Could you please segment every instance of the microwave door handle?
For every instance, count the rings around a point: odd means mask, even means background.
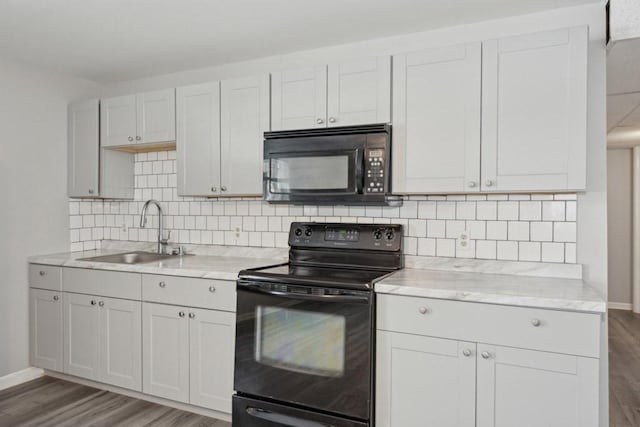
[[[267,410],[261,408],[249,407],[245,410],[247,414],[253,417],[279,424],[284,426],[301,427],[335,427],[334,425],[308,420]]]
[[[364,176],[364,167],[365,169],[364,161],[365,163],[364,154],[364,150],[360,149],[356,149],[356,169],[355,173],[356,187],[356,194],[363,194],[364,182],[365,177]]]
[[[315,295],[291,293],[280,291],[270,290],[264,289],[258,286],[250,284],[239,284],[239,288],[243,290],[275,296],[295,299],[299,300],[338,303],[340,302],[345,303],[368,303],[370,299],[366,296],[348,295]]]

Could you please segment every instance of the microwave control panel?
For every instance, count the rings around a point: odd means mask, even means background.
[[[374,149],[367,149],[365,153],[365,168],[364,191],[367,193],[382,193],[386,192],[385,183],[387,178],[385,175],[385,164],[386,160],[385,150],[380,148],[376,148]]]

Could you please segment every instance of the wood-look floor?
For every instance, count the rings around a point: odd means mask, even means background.
[[[0,391],[0,427],[57,427],[61,426],[76,427],[140,427],[144,426],[163,427],[231,427],[230,423],[117,394],[45,376],[17,386]]]
[[[640,426],[640,315],[630,311],[616,310],[609,310],[609,339],[610,393],[609,397],[610,403],[610,427],[635,427]]]

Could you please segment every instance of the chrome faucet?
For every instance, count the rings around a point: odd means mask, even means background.
[[[147,221],[147,212],[149,204],[153,204],[157,207],[158,215],[158,219],[157,252],[158,254],[162,254],[166,251],[163,249],[167,246],[170,236],[170,230],[168,237],[164,240],[163,233],[163,213],[162,209],[160,205],[156,200],[151,199],[146,201],[142,209],[140,223],[140,228],[145,228]]]

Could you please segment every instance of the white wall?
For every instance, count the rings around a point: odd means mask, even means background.
[[[36,70],[0,59],[0,199],[3,204],[0,217],[0,376],[29,367],[28,352],[28,306],[27,257],[36,254],[68,250],[68,206],[66,194],[66,177],[67,105],[70,100],[92,96],[99,89],[95,84],[82,80],[56,75],[50,72]]]
[[[609,286],[608,300],[613,303],[624,304],[631,304],[632,270],[632,154],[631,149],[607,150],[608,174],[608,208]]]

